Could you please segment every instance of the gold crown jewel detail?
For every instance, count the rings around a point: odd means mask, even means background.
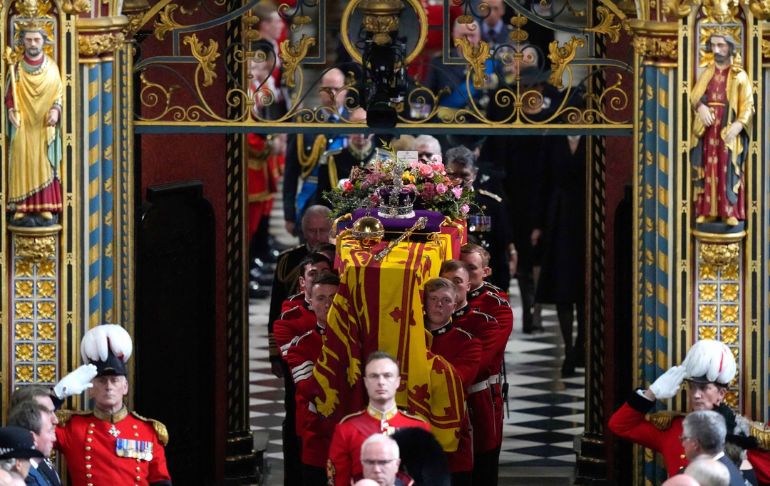
[[[49,14],[51,6],[47,1],[41,2],[37,0],[19,0],[17,4],[18,15],[15,24],[18,31],[34,31],[43,29],[52,23],[53,19]]]

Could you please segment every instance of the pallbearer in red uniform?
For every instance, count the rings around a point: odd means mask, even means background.
[[[501,332],[501,327],[495,318],[480,311],[472,309],[468,303],[467,298],[470,285],[468,266],[465,262],[458,260],[449,260],[442,264],[440,275],[454,283],[456,288],[456,309],[452,316],[453,325],[469,333],[480,341],[482,351],[478,370],[470,385],[466,387],[467,401],[470,411],[473,436],[474,469],[473,478],[474,484],[492,484],[497,476],[498,446],[498,429],[503,425],[497,423],[500,419],[495,411],[495,406],[492,390],[489,385],[490,371],[493,367],[497,345]]]
[[[331,271],[331,263],[325,255],[314,252],[305,257],[300,263],[301,275],[299,279],[300,292],[291,296],[282,303],[282,313],[279,319],[274,322],[273,329],[275,343],[283,356],[294,338],[298,337],[313,329],[316,324],[316,315],[310,308],[310,286],[312,282],[320,273]]]
[[[684,413],[661,412],[649,414],[654,407],[657,399],[667,399],[677,395],[683,380],[687,383],[687,403],[691,411],[704,410],[714,410],[726,417],[726,421],[735,425],[735,415],[724,402],[728,386],[736,374],[736,362],[730,349],[719,341],[704,339],[696,342],[689,351],[682,365],[672,367],[662,375],[646,390],[638,389],[633,392],[627,402],[613,414],[609,421],[609,429],[617,435],[660,453],[663,457],[669,475],[676,475],[687,463],[682,442]],[[766,484],[770,479],[770,455],[767,450],[754,448],[747,451],[749,463],[743,467],[752,467],[760,484]],[[761,441],[766,434],[763,426],[750,426],[750,435],[760,438],[759,445],[766,447]],[[736,438],[734,430],[728,430],[728,442],[741,443],[744,448],[747,441]]]
[[[502,439],[502,429],[504,396],[508,392],[501,387],[502,368],[505,348],[513,326],[513,313],[506,293],[500,289],[483,280],[492,272],[489,266],[490,255],[483,247],[473,244],[466,244],[461,249],[461,260],[467,264],[471,289],[467,297],[470,308],[493,316],[497,321],[500,327],[491,347],[488,351],[492,353],[489,369],[489,384],[494,400],[496,418],[495,423],[497,429],[496,446],[496,451],[494,455],[494,466],[496,471]],[[483,484],[489,484],[493,486],[497,484],[497,474],[494,478],[490,478]]]
[[[327,467],[327,473],[330,485],[349,486],[352,479],[360,479],[362,475],[362,466],[360,460],[360,449],[363,442],[371,435],[378,433],[391,434],[400,428],[417,427],[430,431],[430,425],[424,420],[401,411],[396,407],[395,395],[400,383],[400,373],[399,366],[395,359],[386,353],[377,351],[369,355],[365,364],[364,382],[369,398],[369,404],[365,410],[346,416],[335,428],[329,452]]]
[[[172,485],[167,468],[164,447],[168,441],[168,434],[163,424],[128,411],[122,400],[128,394],[128,383],[125,363],[131,355],[131,338],[122,327],[114,325],[102,325],[92,329],[84,335],[81,345],[82,358],[92,364],[80,368],[63,379],[54,389],[59,399],[80,392],[85,388],[90,388],[89,394],[94,401],[95,408],[92,412],[59,411],[59,422],[56,428],[57,446],[65,456],[72,486],[113,485],[117,486],[138,485]],[[91,383],[83,380],[89,376],[84,371],[93,371],[97,372]],[[129,351],[116,354],[116,349]]]
[[[284,355],[295,385],[296,413],[296,429],[301,443],[302,482],[304,486],[326,485],[325,467],[331,439],[335,424],[332,420],[319,415],[312,400],[318,395],[319,388],[313,376],[314,365],[319,359],[327,324],[327,316],[340,282],[339,277],[330,273],[320,273],[312,283],[306,283],[310,293],[310,309],[318,319],[315,328],[292,340]]]
[[[453,282],[445,278],[434,278],[426,282],[424,288],[425,325],[432,335],[431,352],[443,357],[454,367],[461,379],[466,391],[473,384],[478,372],[481,359],[482,350],[480,341],[467,332],[454,326],[452,320],[452,315],[456,305],[457,291]],[[460,438],[457,450],[448,454],[449,469],[452,474],[452,486],[472,485],[473,459],[473,441],[471,436],[470,419],[466,408],[463,425],[460,431]]]

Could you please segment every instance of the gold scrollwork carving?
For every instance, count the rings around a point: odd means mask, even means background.
[[[31,302],[15,302],[15,320],[29,319],[33,319],[33,306]]]
[[[41,302],[37,302],[37,312],[39,317],[43,319],[53,319],[56,315],[56,306],[54,302],[50,301],[45,301]]]
[[[62,6],[62,10],[66,13],[72,15],[78,15],[82,13],[90,13],[91,9],[91,2],[88,0],[66,0]]]
[[[561,47],[559,47],[558,41],[552,41],[549,45],[549,52],[548,57],[552,64],[552,72],[548,82],[558,89],[564,89],[563,78],[564,72],[568,65],[574,58],[577,52],[577,48],[585,46],[585,40],[574,36]]]
[[[38,263],[38,276],[45,277],[56,277],[56,261],[52,259],[43,261]]]
[[[740,255],[740,244],[736,242],[724,244],[722,243],[703,243],[700,247],[700,260],[706,264],[714,266],[718,271],[731,263],[737,262]]]
[[[726,344],[738,344],[739,328],[736,326],[723,326],[721,329],[721,340]]]
[[[717,288],[717,284],[698,284],[698,297],[700,301],[712,301],[716,300]]]
[[[739,284],[729,283],[723,283],[720,287],[721,300],[731,302],[737,301],[740,289]]]
[[[158,40],[162,41],[167,33],[183,26],[174,20],[173,13],[179,6],[175,4],[169,4],[158,14],[159,20],[155,21],[154,31],[154,35]]]
[[[739,307],[736,305],[721,305],[720,308],[720,312],[721,322],[729,323],[732,324],[738,322]]]
[[[302,77],[302,71],[296,71],[301,62],[307,55],[309,48],[316,44],[316,38],[302,34],[298,43],[292,43],[288,38],[280,43],[280,54],[284,67],[283,79],[287,87],[292,88],[296,87],[295,74],[298,73]]]
[[[465,38],[459,38],[454,41],[455,46],[458,47],[462,55],[470,65],[472,72],[472,82],[474,87],[478,89],[483,88],[486,83],[487,77],[485,73],[485,64],[490,55],[489,44],[481,40],[477,45],[473,45]]]
[[[198,62],[198,69],[202,71],[204,78],[202,84],[203,87],[208,87],[212,85],[214,80],[217,76],[215,69],[216,66],[215,61],[220,55],[218,51],[218,43],[212,39],[209,39],[208,46],[204,46],[202,42],[198,39],[196,34],[184,37],[183,44],[190,45],[192,54]]]
[[[39,339],[43,340],[47,340],[51,341],[56,339],[56,328],[54,323],[48,322],[50,323],[38,323],[37,327]]]
[[[32,382],[34,378],[34,368],[30,365],[15,365],[15,382]]]
[[[749,7],[754,16],[761,20],[768,20],[770,17],[770,0],[749,0]]]
[[[698,306],[698,314],[700,322],[713,323],[717,322],[717,310],[716,305],[707,304],[703,304]]]
[[[15,245],[15,253],[17,257],[35,262],[52,258],[56,256],[56,241],[54,236],[44,236],[14,235]]]
[[[26,340],[30,340],[33,338],[33,334],[34,328],[32,323],[16,323],[15,326],[15,338],[17,341]]]
[[[632,42],[633,47],[640,56],[644,58],[661,58],[674,61],[677,59],[678,40],[673,38],[663,38],[653,37],[635,36]]]
[[[697,0],[663,0],[663,10],[665,14],[670,15],[676,15],[680,17],[686,17],[692,12],[692,8],[696,5]]]
[[[738,396],[736,391],[731,390],[726,393],[725,397],[725,401],[730,407],[734,409],[738,407]]]
[[[733,21],[737,18],[739,8],[739,2],[734,0],[703,0],[703,8],[708,19],[718,23],[725,23]]]
[[[56,367],[53,365],[40,365],[37,369],[38,378],[39,382],[48,383],[52,383],[55,381],[56,373]]]
[[[715,340],[717,337],[717,326],[698,326],[698,335],[699,339],[710,339]]]
[[[14,292],[16,298],[28,298],[32,297],[33,293],[34,286],[32,281],[25,280],[15,281],[15,294]]]
[[[34,348],[32,344],[16,344],[14,356],[16,361],[30,362],[34,360]]]
[[[50,298],[54,297],[56,290],[56,285],[55,281],[49,280],[44,281],[40,281],[37,283],[38,291],[38,296],[46,298]]]
[[[118,49],[125,41],[125,36],[123,32],[112,33],[93,35],[82,35],[78,36],[79,53],[83,56],[97,56],[106,53],[111,53]]]
[[[620,22],[613,24],[616,18],[615,14],[610,11],[606,6],[598,6],[596,10],[599,22],[596,26],[585,30],[589,32],[593,32],[598,34],[607,35],[611,43],[616,43],[620,38],[620,32],[621,26]]]
[[[54,361],[56,356],[56,346],[53,344],[38,344],[37,349],[37,359],[41,361]]]

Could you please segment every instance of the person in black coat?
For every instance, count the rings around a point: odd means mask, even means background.
[[[585,136],[560,136],[546,138],[541,159],[543,168],[538,191],[534,227],[531,234],[531,243],[542,248],[541,268],[536,294],[536,302],[556,304],[559,323],[565,346],[565,359],[562,368],[563,376],[573,375],[576,364],[581,367],[584,363],[585,291],[585,213],[586,147]],[[572,332],[575,311],[577,312],[578,330],[577,341],[573,344]]]

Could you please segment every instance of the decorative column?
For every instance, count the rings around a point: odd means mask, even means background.
[[[81,164],[83,168],[83,202],[84,225],[82,229],[83,299],[83,330],[104,323],[118,323],[127,327],[133,334],[132,273],[133,208],[132,165],[132,139],[129,126],[132,90],[129,85],[131,61],[123,30],[128,24],[127,18],[112,10],[110,5],[101,5],[98,12],[107,16],[81,17],[77,20],[79,59],[79,95],[82,115],[79,119],[82,138]]]
[[[639,350],[634,363],[635,386],[646,387],[669,368],[674,343],[669,328],[673,307],[672,297],[675,284],[671,279],[672,256],[676,251],[673,229],[676,219],[673,206],[672,181],[675,170],[675,133],[674,100],[677,78],[677,24],[648,21],[633,21],[632,26],[635,35],[633,41],[635,52],[636,93],[634,203],[636,221],[634,226],[635,284],[633,317],[635,330],[633,348]],[[652,451],[640,449],[634,457],[636,468],[635,481],[642,475],[654,484],[664,481],[667,473],[656,462]]]

